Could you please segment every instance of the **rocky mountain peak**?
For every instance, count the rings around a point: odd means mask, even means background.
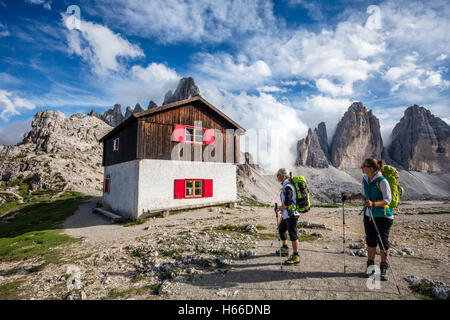
[[[328,137],[327,132],[326,125],[324,122],[320,122],[322,123],[319,123],[317,128],[314,131],[315,133],[318,137],[320,145],[327,159],[329,158],[329,154]]]
[[[372,157],[380,159],[383,151],[383,144],[381,136],[379,120],[373,114],[370,109],[368,112],[361,102],[354,102],[348,109],[338,124],[332,140],[330,154],[330,160],[335,167],[341,169],[348,169],[359,168],[365,158]]]
[[[407,170],[434,172],[446,172],[450,171],[450,162],[448,161],[450,154],[450,127],[446,122],[439,118],[432,115],[430,111],[424,107],[414,105],[409,107],[405,110],[404,115],[394,128],[392,134],[392,142],[389,150],[389,154],[392,159],[403,166]]]
[[[144,110],[139,103],[137,103],[134,108],[133,110],[133,114],[144,111]]]
[[[126,119],[133,114],[133,111],[130,106],[127,106],[125,114],[124,119]]]
[[[157,106],[157,104],[153,101],[151,100],[148,105],[147,111],[148,110],[149,110],[153,108],[156,108]]]
[[[104,112],[102,119],[109,125],[114,127],[121,123],[124,119],[124,117],[121,110],[121,105],[119,104],[115,104],[113,109],[110,109]]]
[[[200,90],[199,89],[195,84],[194,79],[191,77],[187,77],[181,79],[174,93],[170,90],[166,93],[164,100],[163,105],[182,100],[191,98],[200,94]]]
[[[96,110],[92,109],[91,110],[88,114],[89,116],[93,116],[99,119],[101,119],[101,115],[96,112]]]
[[[324,168],[328,167],[328,160],[322,149],[318,136],[315,132],[319,129],[317,129],[313,132],[310,127],[306,138],[299,140],[297,144],[297,153],[296,166],[308,166],[318,168]]]

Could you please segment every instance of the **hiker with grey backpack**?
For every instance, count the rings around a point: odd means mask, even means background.
[[[382,281],[388,281],[387,271],[390,266],[388,262],[388,257],[390,254],[389,245],[389,233],[393,223],[393,208],[397,207],[402,191],[398,181],[398,172],[393,166],[385,166],[383,160],[377,160],[373,158],[368,158],[364,162],[361,168],[363,172],[363,192],[355,195],[342,195],[342,201],[362,199],[365,199],[363,211],[365,216],[363,220],[366,237],[368,256],[366,271],[367,276],[371,276],[374,269],[377,242],[380,247],[381,264],[380,265],[380,277]]]
[[[275,208],[277,216],[279,212],[283,212],[280,221],[277,220],[278,233],[283,245],[276,253],[277,255],[284,256],[289,256],[289,250],[288,245],[287,232],[292,243],[293,255],[285,261],[284,265],[294,265],[300,263],[297,224],[300,213],[308,211],[310,206],[309,197],[309,193],[307,189],[306,178],[299,176],[292,178],[287,169],[283,168],[278,170],[277,175],[277,180],[282,184],[282,188],[280,192],[281,206]]]

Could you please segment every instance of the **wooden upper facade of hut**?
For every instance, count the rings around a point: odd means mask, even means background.
[[[239,134],[226,134],[231,128],[241,134],[245,133],[245,129],[239,125],[222,112],[200,96],[196,96],[192,98],[179,101],[134,114],[129,117],[99,140],[103,143],[103,166],[107,166],[138,159],[178,160],[173,158],[172,151],[181,142],[193,145],[190,158],[194,161],[196,148],[203,153],[205,147],[214,143],[215,139],[212,129],[221,130],[223,142],[223,162],[239,162],[240,139]],[[195,127],[195,122],[201,122],[201,128]],[[226,159],[225,155],[233,155],[232,159]],[[179,153],[179,157],[184,156]]]

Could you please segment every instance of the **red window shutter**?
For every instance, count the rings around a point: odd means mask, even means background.
[[[185,180],[183,179],[178,179],[174,180],[174,198],[176,199],[180,199],[185,198]]]
[[[207,179],[203,180],[203,197],[213,197],[213,180],[211,179]]]
[[[209,145],[214,144],[215,138],[214,133],[214,129],[206,129],[204,133],[204,143],[205,145]]]
[[[172,141],[177,142],[183,142],[185,137],[185,126],[183,125],[175,124],[174,127],[172,137]]]

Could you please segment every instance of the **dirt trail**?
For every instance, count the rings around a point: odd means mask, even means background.
[[[392,276],[390,282],[381,282],[380,289],[369,290],[366,284],[367,280],[361,273],[368,258],[346,255],[347,272],[343,274],[342,215],[342,208],[314,208],[299,219],[303,220],[324,223],[328,230],[306,230],[310,233],[317,231],[324,235],[321,239],[310,242],[302,242],[300,246],[301,265],[295,266],[284,266],[280,272],[279,257],[273,254],[279,245],[277,240],[258,240],[253,257],[245,259],[235,259],[225,272],[217,272],[205,273],[188,281],[182,277],[172,281],[170,299],[417,299],[417,295],[412,292],[403,278],[409,275],[418,275],[431,279],[450,283],[448,263],[448,238],[450,222],[449,214],[400,215],[396,216],[391,235],[393,246],[399,250],[405,247],[413,248],[415,256],[395,256],[390,259],[403,295],[398,295]],[[110,241],[124,245],[135,238],[150,239],[163,230],[168,236],[177,234],[181,231],[198,229],[226,224],[238,225],[253,224],[265,227],[264,232],[274,232],[275,219],[271,208],[256,208],[224,209],[224,213],[210,212],[207,208],[190,211],[163,219],[153,219],[144,224],[126,228],[121,225],[111,225],[105,218],[90,214],[93,202],[81,206],[79,212],[65,222],[66,231],[69,235],[86,237],[86,242],[104,246]],[[346,216],[346,238],[347,246],[365,238],[359,207],[347,207],[345,212]],[[413,203],[402,206],[403,213],[449,210],[449,204],[436,203]],[[447,237],[437,239],[427,238],[428,234],[443,235]],[[426,232],[424,237],[415,229]],[[443,225],[443,230],[433,229]],[[379,264],[379,255],[375,260]]]

